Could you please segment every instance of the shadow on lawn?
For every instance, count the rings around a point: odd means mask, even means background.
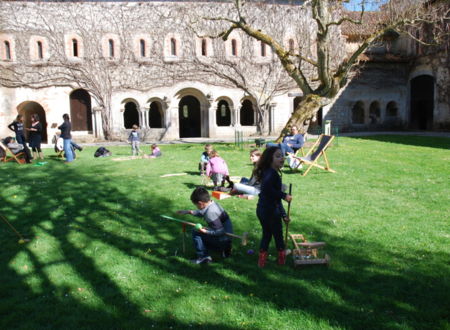
[[[101,255],[90,256],[85,248],[95,241],[133,257],[137,256],[135,251],[144,251],[149,248],[147,243],[105,229],[106,224],[90,217],[91,213],[97,213],[98,217],[108,219],[114,216],[125,218],[124,230],[132,232],[143,228],[154,236],[164,246],[170,231],[161,229],[158,223],[152,223],[142,214],[158,214],[160,210],[171,205],[171,200],[152,197],[149,203],[144,206],[136,203],[127,195],[120,191],[101,176],[84,175],[78,168],[58,165],[51,162],[45,168],[40,178],[36,179],[36,169],[12,167],[7,182],[8,186],[17,185],[21,187],[20,195],[26,197],[23,205],[3,201],[0,207],[0,212],[11,219],[18,231],[32,241],[23,245],[17,244],[17,240],[9,230],[0,231],[4,248],[0,254],[1,284],[2,299],[0,303],[0,328],[149,328],[153,326],[157,328],[187,328],[189,325],[170,317],[158,319],[145,315],[142,306],[135,305],[131,300],[115,282],[112,274],[103,270],[98,259]],[[52,248],[58,251],[46,256],[45,249],[36,254],[36,249],[40,243],[40,236],[47,236],[52,242]],[[83,296],[80,292],[85,291],[95,297],[93,306],[83,302]],[[81,245],[71,237],[75,234],[84,234],[85,238]],[[61,267],[58,278],[49,269]],[[19,256],[28,258],[25,264],[16,261]],[[53,212],[64,213],[51,220]],[[231,329],[222,324],[219,328]],[[75,275],[67,274],[69,268]],[[121,207],[116,209],[118,200]]]
[[[433,148],[443,149],[450,150],[450,138],[442,137],[423,136],[403,135],[374,135],[370,136],[350,136],[347,138],[358,139],[375,141],[391,143],[408,145]]]
[[[157,318],[144,314],[143,306],[132,302],[127,292],[117,284],[112,273],[101,269],[102,255],[90,255],[85,248],[93,242],[99,242],[109,250],[116,250],[130,257],[145,261],[165,274],[176,274],[208,288],[216,288],[247,299],[254,299],[255,303],[243,305],[241,313],[251,317],[254,305],[269,305],[278,310],[303,312],[337,327],[356,329],[364,328],[435,327],[444,326],[448,321],[449,299],[448,266],[443,266],[449,255],[437,255],[421,264],[371,242],[347,242],[322,232],[317,228],[309,228],[330,245],[328,251],[336,264],[328,268],[293,269],[289,267],[276,267],[272,257],[268,267],[262,271],[256,267],[256,256],[245,255],[243,248],[237,248],[234,257],[203,267],[193,265],[178,257],[168,257],[164,251],[173,250],[174,237],[179,237],[180,225],[161,226],[155,217],[172,207],[172,200],[155,196],[140,197],[146,200],[145,205],[133,200],[133,194],[124,193],[103,177],[85,174],[78,168],[50,164],[38,180],[33,168],[12,169],[6,184],[21,186],[21,194],[27,197],[23,205],[5,201],[0,207],[1,213],[12,219],[21,219],[14,222],[18,230],[26,235],[39,232],[52,237],[60,252],[58,257],[48,261],[44,252],[35,255],[35,247],[39,247],[39,238],[28,236],[33,241],[25,245],[16,245],[9,232],[0,236],[6,242],[0,260],[2,295],[0,306],[2,328],[99,328],[167,328],[171,327],[183,329],[190,326],[172,317],[170,306],[177,306],[178,295],[153,298],[168,301],[164,317]],[[67,264],[96,298],[92,306],[83,303],[82,295],[77,295],[72,279],[66,280],[63,270],[60,278],[49,278],[49,268]],[[18,273],[14,264],[19,255],[26,255],[31,261],[35,275],[30,277],[26,271]],[[155,253],[143,254],[150,246],[146,240],[130,234],[141,230],[150,234]],[[195,328],[233,329],[225,324],[210,324],[206,315],[202,326],[195,324]],[[370,261],[370,251],[381,251],[386,259],[378,262]],[[110,218],[117,218],[111,225],[120,226],[122,230],[112,232],[108,227]],[[85,242],[74,240],[73,234],[85,236]],[[103,173],[101,163],[92,172]],[[416,250],[413,255],[423,255],[425,251]],[[55,211],[57,215],[50,223],[50,217]],[[65,317],[54,314],[64,311]],[[30,283],[41,288],[36,290]]]

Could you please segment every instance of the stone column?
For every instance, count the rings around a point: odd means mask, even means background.
[[[103,138],[103,133],[101,115],[101,107],[93,107],[92,110],[94,136],[97,138]]]
[[[269,129],[269,134],[273,134],[275,130],[275,110],[277,103],[273,102],[274,103],[270,103],[268,120],[269,120],[268,126],[269,124],[268,131]]]
[[[143,107],[142,114],[141,127],[144,128],[149,128],[149,119],[148,121],[149,116],[149,112],[150,108],[147,108]]]
[[[218,102],[210,102],[210,106],[208,110],[208,115],[209,137],[217,137],[217,130],[216,111],[218,104]]]

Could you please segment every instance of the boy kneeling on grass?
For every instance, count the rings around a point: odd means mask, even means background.
[[[200,229],[195,228],[192,232],[193,243],[197,254],[197,259],[191,261],[196,264],[210,263],[212,259],[209,254],[208,249],[213,249],[218,250],[222,253],[223,257],[229,257],[231,254],[231,238],[225,234],[228,233],[233,233],[231,219],[225,210],[217,203],[211,200],[208,192],[205,188],[199,187],[191,193],[191,200],[198,210],[180,210],[176,212],[179,214],[189,214],[200,217],[203,217],[207,224],[207,226]]]

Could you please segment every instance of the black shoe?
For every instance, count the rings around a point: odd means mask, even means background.
[[[83,149],[84,148],[80,147],[77,149],[81,152]]]
[[[232,248],[230,247],[227,248],[222,251],[222,256],[223,258],[227,258],[231,256],[232,252]]]

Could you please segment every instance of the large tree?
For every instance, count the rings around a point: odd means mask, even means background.
[[[360,11],[356,20],[354,15],[349,15],[343,10],[342,3],[349,1],[331,0],[308,0],[301,3],[292,2],[292,9],[311,16],[314,34],[312,38],[314,53],[310,53],[310,47],[299,47],[294,50],[287,48],[278,37],[268,33],[261,22],[261,18],[255,17],[254,6],[265,6],[269,16],[271,11],[277,10],[273,2],[234,0],[235,12],[231,15],[226,15],[211,17],[203,17],[207,20],[219,22],[218,29],[222,29],[217,35],[226,41],[234,30],[240,30],[249,36],[269,45],[273,50],[284,69],[302,92],[302,99],[286,124],[280,135],[279,140],[290,125],[296,125],[305,131],[310,119],[317,113],[320,108],[332,103],[339,92],[347,83],[353,69],[358,66],[361,55],[373,45],[383,41],[383,37],[394,32],[400,35],[409,35],[424,43],[416,31],[422,28],[425,23],[429,25],[438,21],[448,28],[449,10],[449,1],[395,0],[385,4],[374,1],[360,1],[359,6]],[[342,24],[349,24],[366,27],[371,33],[363,35],[354,51],[349,54],[341,51],[345,46],[345,40],[335,35],[340,33]],[[364,9],[366,5],[378,3],[382,7],[378,15],[370,15],[370,22]],[[432,35],[438,37],[443,33],[449,32],[444,30]],[[223,29],[224,22],[229,24]]]

